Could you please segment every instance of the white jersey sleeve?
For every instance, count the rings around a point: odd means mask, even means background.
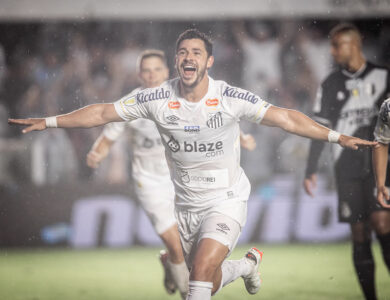
[[[374,132],[375,140],[384,144],[389,144],[390,142],[390,98],[386,100],[385,100],[380,109],[379,115],[376,126]]]
[[[147,118],[148,116],[147,111],[142,101],[139,101],[140,96],[139,95],[143,92],[131,92],[114,103],[115,110],[121,118],[125,121],[131,121],[140,118]]]
[[[222,86],[222,95],[223,99],[227,101],[233,115],[240,119],[244,119],[248,121],[260,124],[265,115],[266,112],[272,105],[265,101],[258,96],[246,90],[228,85],[225,82]]]

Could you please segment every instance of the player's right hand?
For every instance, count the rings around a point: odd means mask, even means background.
[[[91,150],[87,155],[87,157],[86,162],[89,167],[94,169],[98,168],[101,162],[105,157],[105,156],[93,150]]]
[[[29,126],[21,131],[23,132],[21,133],[27,133],[33,131],[40,131],[46,129],[46,122],[44,118],[30,118],[28,119],[8,119],[8,123],[11,125],[20,125]]]
[[[377,200],[382,206],[386,208],[390,208],[390,203],[386,202],[390,200],[389,192],[388,188],[384,186],[381,186],[377,188]]]
[[[314,197],[314,190],[316,189],[317,183],[317,175],[315,174],[313,174],[308,177],[304,179],[304,184],[303,182],[304,189],[307,194],[312,197]]]
[[[358,138],[351,136],[341,135],[338,142],[339,145],[345,148],[348,148],[353,150],[357,150],[361,148],[376,147],[378,143],[375,141],[369,141]]]

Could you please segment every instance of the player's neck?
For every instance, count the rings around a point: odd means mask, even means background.
[[[192,87],[184,86],[180,80],[180,96],[190,102],[198,102],[207,94],[209,85],[209,78],[207,73],[206,73],[200,82],[196,85]]]
[[[364,65],[365,65],[366,61],[365,57],[363,55],[359,55],[355,57],[348,63],[347,70],[350,72],[354,73],[361,69]]]

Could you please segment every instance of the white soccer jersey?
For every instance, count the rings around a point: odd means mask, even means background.
[[[132,163],[133,175],[137,181],[139,176],[145,176],[150,178],[164,176],[169,176],[169,171],[165,157],[165,152],[163,144],[162,144],[160,135],[154,122],[147,119],[138,119],[131,122],[116,122],[105,125],[103,133],[108,139],[115,141],[120,137],[125,130],[127,125],[131,131],[130,135],[133,155]],[[132,91],[131,94],[138,93],[142,90],[139,88]],[[157,181],[161,181],[160,177]]]
[[[196,211],[200,209],[205,209],[218,204],[222,201],[242,201],[249,188],[249,182],[240,166],[239,120],[242,118],[253,122],[260,123],[270,105],[259,97],[245,90],[230,86],[222,81],[215,81],[209,77],[208,92],[201,101],[193,103],[181,98],[178,91],[179,79],[177,78],[163,83],[160,87],[143,90],[137,93],[131,93],[114,103],[117,112],[121,118],[127,121],[139,118],[149,118],[155,122],[160,133],[165,149],[176,193],[176,205],[180,208]]]
[[[390,98],[386,100],[385,100],[381,106],[378,119],[376,125],[374,133],[375,139],[379,142],[383,143],[384,144],[389,144],[390,142]]]

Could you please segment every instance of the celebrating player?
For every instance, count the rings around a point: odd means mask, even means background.
[[[314,108],[315,119],[320,123],[351,135],[355,135],[363,139],[372,139],[375,121],[379,107],[390,91],[390,80],[389,71],[385,68],[374,65],[366,60],[362,52],[362,38],[357,28],[351,24],[340,24],[331,30],[331,53],[340,69],[330,74],[322,84],[319,90]],[[378,204],[374,195],[375,186],[371,163],[371,153],[367,150],[353,152],[348,149],[335,148],[333,152],[339,205],[339,221],[350,223],[353,246],[353,260],[358,279],[366,299],[376,299],[376,294],[374,280],[374,262],[371,250],[371,233],[373,228],[380,242],[384,256],[389,255],[390,251],[390,213]],[[317,141],[312,141],[304,183],[304,187],[307,193],[312,196],[316,181],[316,172],[318,160],[324,144]],[[386,261],[388,268],[390,268],[388,257]]]
[[[102,160],[107,156],[113,144],[125,130],[127,125],[131,128],[131,142],[133,151],[132,164],[132,174],[135,189],[138,200],[151,221],[155,230],[168,250],[160,252],[160,259],[163,265],[165,274],[164,279],[164,285],[167,292],[173,294],[178,289],[184,300],[188,290],[188,281],[189,273],[185,263],[174,213],[174,189],[170,177],[161,139],[154,122],[147,119],[139,119],[130,123],[122,122],[110,123],[106,125],[102,133],[95,142],[87,156],[87,164],[92,168],[97,168]],[[141,86],[131,93],[138,93],[143,89],[157,87],[169,78],[169,71],[165,53],[159,50],[149,49],[141,53],[137,62],[137,71]]]
[[[258,272],[262,253],[253,247],[241,260],[225,260],[234,248],[246,219],[247,200],[250,192],[250,183],[240,166],[239,119],[245,119],[260,124],[279,127],[288,132],[310,138],[328,141],[356,150],[360,147],[377,145],[376,143],[340,134],[317,123],[298,111],[285,109],[273,106],[256,95],[244,90],[213,79],[208,76],[208,70],[213,65],[212,44],[209,37],[195,29],[190,29],[181,34],[177,40],[175,63],[179,78],[168,81],[156,88],[147,89],[126,96],[112,104],[97,104],[88,106],[68,114],[40,119],[9,119],[12,124],[29,125],[22,131],[43,130],[49,127],[93,127],[116,121],[128,121],[140,118],[149,118],[155,122],[166,150],[166,155],[175,189],[175,212],[186,262],[190,269],[190,276],[188,300],[207,300],[222,287],[242,276],[248,293],[255,294],[259,290],[261,281]]]
[[[132,175],[137,198],[150,219],[155,229],[169,251],[161,251],[160,258],[165,270],[164,285],[167,292],[172,295],[178,287],[182,298],[186,298],[188,287],[188,270],[185,264],[174,212],[174,191],[165,157],[164,150],[159,133],[154,122],[147,119],[138,119],[131,122],[116,122],[107,124],[87,155],[87,164],[92,168],[97,168],[101,162],[108,154],[111,147],[128,126],[131,131],[131,143],[133,151],[132,162]],[[139,57],[137,64],[138,76],[142,86],[130,93],[138,93],[143,89],[157,87],[168,79],[169,72],[164,51],[150,49],[142,52]],[[240,133],[241,146],[252,151],[256,145],[253,137],[248,134]]]
[[[389,191],[385,185],[386,179],[386,167],[388,163],[388,148],[390,141],[390,97],[382,105],[380,109],[379,115],[375,129],[374,133],[375,139],[380,143],[376,146],[373,151],[373,164],[375,173],[377,192],[377,200],[383,207],[390,208],[390,203],[387,202],[390,200]],[[387,254],[384,253],[386,263],[390,266],[390,252],[387,252]]]

